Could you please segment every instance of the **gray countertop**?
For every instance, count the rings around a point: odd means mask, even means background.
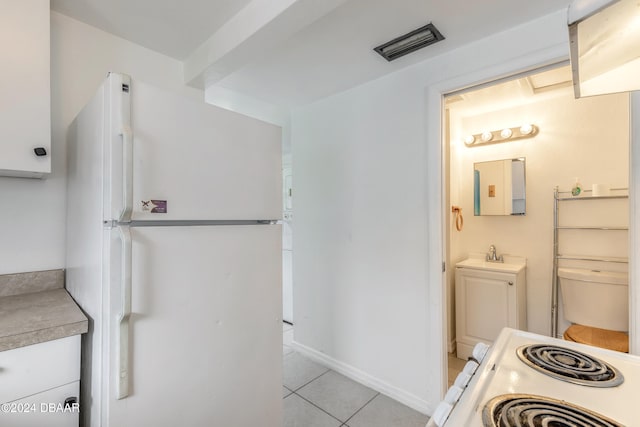
[[[39,276],[26,276],[34,273],[24,273],[25,276],[17,275],[10,275],[0,276],[0,289],[4,287],[5,291],[10,284],[21,292],[0,292],[0,305],[0,352],[16,348],[84,333],[88,331],[88,322],[87,318],[62,286],[59,280],[55,280],[49,285],[43,287],[41,278],[45,272],[38,272]],[[55,274],[60,275],[59,270],[54,270]],[[14,286],[18,281],[21,286]],[[28,283],[32,280],[33,286]]]

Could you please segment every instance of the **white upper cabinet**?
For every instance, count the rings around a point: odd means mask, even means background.
[[[50,106],[50,19],[49,0],[0,0],[0,54],[2,58],[2,65],[0,69],[0,175],[39,178],[51,172],[51,129]]]

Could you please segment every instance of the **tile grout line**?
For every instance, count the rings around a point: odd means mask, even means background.
[[[344,422],[338,418],[296,392],[300,390],[305,387],[319,378],[332,371],[329,367],[326,371],[314,378],[294,390],[290,389],[283,384],[281,385],[292,393],[282,398],[284,399],[294,394],[310,404],[328,415],[341,423],[339,427],[345,426],[349,420],[350,420],[363,409],[373,400],[381,393],[378,392],[372,397],[361,407],[348,418]],[[293,352],[285,356],[285,357],[295,353],[295,349]]]
[[[332,371],[330,368],[326,371],[299,387],[290,393],[294,394],[310,404],[325,413],[341,423],[340,427],[347,421],[343,421],[333,415],[298,393],[296,392],[305,387],[319,378]],[[283,387],[289,390],[283,383]],[[290,395],[285,397],[289,397]]]
[[[346,422],[339,419],[333,415],[317,405],[303,396],[298,394],[298,393],[293,392],[292,394],[294,394],[310,404],[323,412],[341,423],[340,427]]]
[[[357,414],[363,409],[377,397],[380,395],[380,392],[376,392],[376,394],[370,399],[359,409],[346,420],[344,422],[345,425],[348,422]]]
[[[301,386],[291,391],[294,393],[301,389],[302,388],[308,385],[312,382],[324,375],[330,371],[332,370],[328,369],[326,371],[314,378],[309,381]],[[290,388],[289,390],[291,390]]]
[[[291,393],[284,397],[283,400],[293,395],[295,395],[327,415],[336,420],[340,423],[338,427],[349,427],[348,423],[359,413],[366,407],[376,398],[382,394],[377,392],[365,403],[344,421],[329,412],[316,404],[312,401],[299,394],[298,391],[330,372],[337,372],[327,367],[327,370],[300,386],[294,389],[291,389],[283,384],[281,385]],[[285,356],[298,353],[294,350],[293,352]]]

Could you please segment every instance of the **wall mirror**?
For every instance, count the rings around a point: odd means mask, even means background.
[[[525,158],[508,159],[474,163],[474,216],[495,215],[524,215],[526,202],[525,179]]]

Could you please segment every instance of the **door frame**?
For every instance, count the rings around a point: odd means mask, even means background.
[[[427,276],[428,314],[428,338],[433,352],[431,360],[436,361],[433,374],[440,384],[440,393],[442,397],[447,389],[447,336],[446,332],[447,312],[446,289],[447,285],[445,268],[453,267],[444,265],[447,255],[446,229],[449,225],[446,189],[447,180],[445,138],[444,97],[448,94],[532,70],[568,61],[567,45],[562,43],[517,58],[463,74],[431,85],[425,89],[426,170],[425,174],[426,198],[429,213],[427,221],[428,242]],[[640,197],[640,92],[630,93],[629,190],[629,254],[630,354],[640,354],[640,342],[636,332],[640,326],[640,289],[637,289],[640,282],[640,272],[635,262],[640,253],[640,231],[636,219]]]

